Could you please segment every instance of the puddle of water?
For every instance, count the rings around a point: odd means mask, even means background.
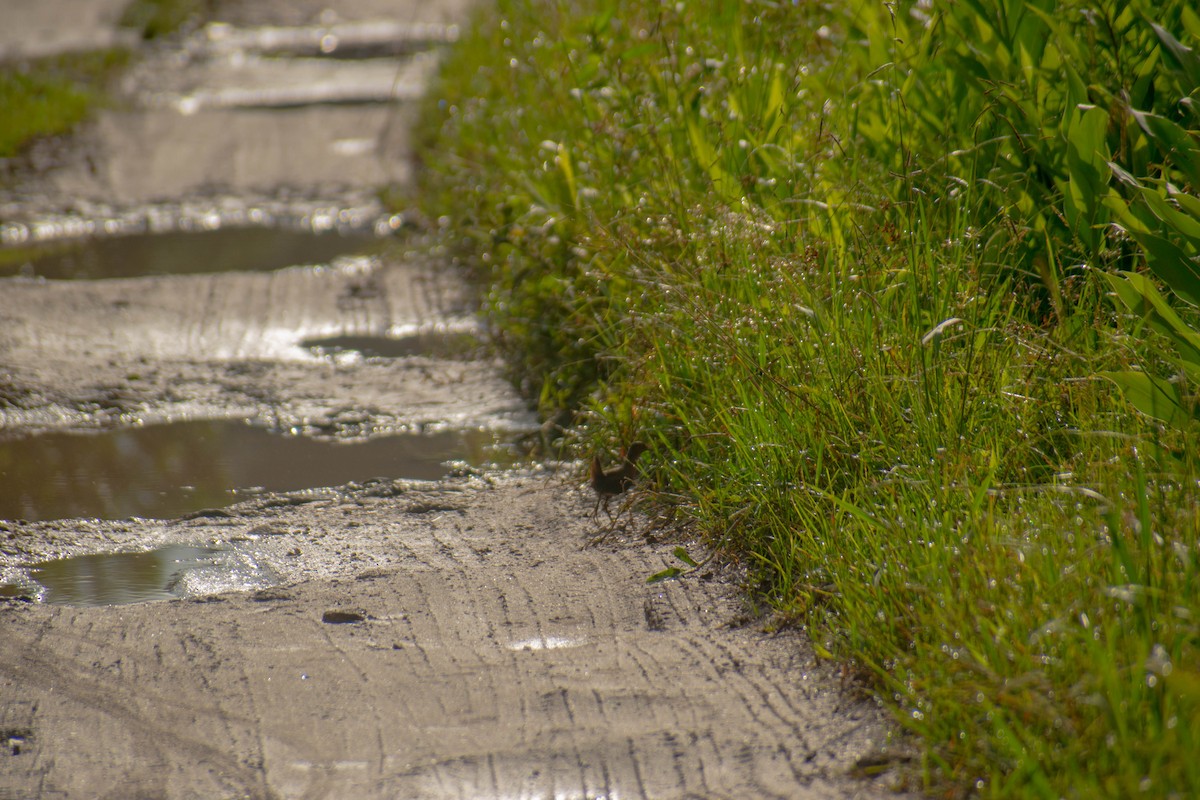
[[[250,589],[269,585],[273,578],[266,571],[242,558],[234,551],[223,548],[172,545],[146,552],[93,554],[33,564],[28,570],[32,585],[7,584],[0,587],[0,596],[36,596],[41,602],[64,605],[93,606],[136,603],[239,589]]]
[[[300,346],[312,349],[320,355],[333,356],[347,352],[356,352],[367,358],[400,358],[412,356],[423,356],[442,359],[475,359],[486,345],[475,334],[468,332],[443,332],[420,333],[396,338],[377,336],[341,336],[303,341]]]
[[[290,266],[327,263],[340,256],[372,252],[382,244],[371,232],[340,232],[261,227],[246,228],[223,228],[205,231],[178,231],[63,240],[4,250],[0,250],[0,277],[22,276],[55,279],[95,279],[242,271],[269,271]]]
[[[37,593],[34,589],[18,584],[6,583],[0,585],[0,599],[8,599],[27,598]]]
[[[447,461],[464,461],[472,465],[514,463],[517,458],[504,435],[486,431],[449,431],[432,434],[401,434],[354,443],[330,442],[300,436],[280,435],[235,420],[175,423],[94,434],[50,434],[0,443],[0,518],[38,520],[84,517],[119,519],[131,517],[172,518],[204,508],[225,506],[264,491],[283,491],[332,486],[379,477],[434,480],[448,475]]]

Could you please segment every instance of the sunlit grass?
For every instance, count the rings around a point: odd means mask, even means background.
[[[10,158],[17,155],[34,140],[66,134],[72,131],[92,113],[97,106],[109,101],[108,83],[117,72],[129,64],[132,54],[122,47],[108,50],[70,54],[0,65],[0,158]],[[123,26],[135,28],[144,39],[159,38],[179,30],[187,22],[200,19],[214,7],[210,0],[136,0],[127,6],[120,22]]]
[[[128,62],[129,54],[126,50],[116,49],[91,53],[62,56],[0,66],[0,159],[17,155],[33,139],[67,133],[84,120],[95,106],[105,100],[105,83],[114,73]]]
[[[1200,791],[1200,628],[1200,508],[1191,424],[1160,425],[1127,405],[1111,376],[1178,375],[1179,402],[1191,403],[1186,359],[1196,311],[1176,302],[1180,326],[1119,314],[1105,273],[1144,262],[1137,245],[1158,235],[1141,201],[1186,233],[1188,222],[1097,170],[1097,154],[1135,169],[1148,187],[1170,174],[1186,195],[1187,145],[1169,127],[1105,125],[1071,95],[1141,97],[1169,118],[1189,68],[1149,70],[1161,38],[1127,4],[1071,3],[1041,17],[1031,3],[903,9],[863,2],[837,7],[579,2],[501,3],[456,50],[427,111],[425,192],[429,216],[451,219],[446,241],[483,281],[485,308],[509,348],[514,379],[549,413],[580,410],[580,450],[647,440],[648,508],[689,521],[726,555],[752,566],[755,593],[809,629],[821,651],[857,668],[925,749],[915,779],[940,792],[1005,797],[1190,796]],[[1110,42],[1096,42],[1079,85],[1052,76],[1091,21],[1108,23]],[[1154,12],[1194,46],[1197,19],[1179,3]]]

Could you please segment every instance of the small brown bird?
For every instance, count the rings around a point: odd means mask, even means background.
[[[648,449],[645,443],[639,441],[632,443],[624,454],[623,463],[619,466],[606,471],[602,467],[599,455],[594,455],[590,465],[590,485],[597,495],[593,516],[597,515],[602,502],[606,512],[612,517],[608,504],[612,497],[623,493],[631,487],[639,472],[637,460]]]

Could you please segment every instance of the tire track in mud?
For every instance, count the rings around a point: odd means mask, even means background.
[[[300,346],[307,338],[385,334],[391,330],[437,329],[462,302],[445,278],[422,274],[414,266],[349,263],[342,266],[286,269],[274,272],[46,283],[8,282],[0,298],[0,360],[11,377],[36,388],[45,401],[26,407],[0,405],[0,428],[15,430],[65,429],[189,418],[258,417],[277,427],[328,422],[347,409],[359,409],[384,429],[444,422],[509,425],[527,420],[528,413],[490,363],[416,358],[330,362]],[[100,418],[93,413],[97,392],[123,410],[124,416]]]
[[[444,318],[440,310],[428,306],[419,292],[404,292],[401,285],[392,298],[378,288],[366,290],[380,266],[353,262],[341,267],[297,267],[264,273],[237,273],[41,283],[15,282],[7,283],[5,349],[17,367],[49,357],[68,358],[75,355],[63,340],[86,343],[94,358],[134,362],[138,359],[210,361],[292,359],[302,357],[299,342],[317,336],[382,334],[396,322],[414,327],[433,324]]]
[[[72,790],[70,776],[82,771],[97,795],[118,790],[125,773],[98,769],[96,759],[152,772],[172,764],[165,796],[178,796],[173,787],[210,786],[248,797],[476,798],[485,797],[894,797],[883,786],[847,777],[857,758],[876,749],[886,732],[876,708],[828,689],[811,691],[809,682],[833,680],[813,666],[805,680],[794,669],[813,660],[799,636],[728,626],[741,612],[734,590],[719,580],[689,579],[651,586],[644,582],[670,553],[669,545],[580,547],[594,532],[587,499],[566,486],[538,490],[554,502],[529,504],[527,497],[545,476],[506,475],[456,486],[458,512],[409,515],[402,509],[436,503],[437,488],[379,498],[351,491],[334,503],[274,507],[269,497],[237,507],[240,517],[287,532],[271,537],[273,567],[286,575],[286,551],[361,547],[364,567],[255,594],[112,608],[69,609],[12,604],[0,608],[0,672],[10,692],[34,701],[37,745],[55,753],[44,774],[48,787]],[[647,623],[645,605],[661,597],[672,611],[664,626]],[[358,609],[361,622],[335,625],[320,621],[329,609]],[[81,721],[102,747],[70,747]],[[356,532],[376,525],[379,533],[365,543]]]
[[[27,795],[28,785],[9,783],[8,763],[0,762],[0,791],[15,797],[90,797],[98,788],[93,783],[95,765],[148,764],[155,768],[121,773],[118,785],[122,795],[179,796],[178,788],[171,785],[170,765],[185,761],[217,769],[223,778],[215,782],[203,773],[189,776],[189,784],[200,792],[228,792],[234,785],[255,785],[260,777],[239,763],[236,752],[216,744],[236,740],[237,715],[213,714],[208,705],[192,701],[203,694],[203,677],[210,666],[196,666],[182,639],[179,643],[184,654],[169,672],[182,686],[200,684],[201,691],[183,692],[157,679],[157,655],[142,648],[158,634],[146,636],[138,623],[113,630],[110,620],[92,620],[69,609],[46,625],[86,626],[86,635],[65,636],[57,629],[52,650],[40,649],[14,636],[5,636],[6,650],[0,657],[0,676],[7,690],[2,695],[28,697],[34,708],[31,749],[35,756],[46,755],[37,766],[39,793]],[[44,722],[56,719],[57,742],[48,735]],[[40,653],[54,652],[51,658],[39,658]],[[73,762],[64,770],[63,760]],[[3,624],[6,635],[13,630]]]

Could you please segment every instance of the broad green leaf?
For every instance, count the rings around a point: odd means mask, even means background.
[[[1182,10],[1181,21],[1185,30],[1194,38],[1200,38],[1200,16],[1192,9],[1185,6]]]
[[[1136,110],[1129,111],[1140,128],[1153,140],[1165,157],[1169,159],[1174,166],[1182,172],[1186,180],[1193,185],[1200,184],[1200,149],[1187,131],[1175,123],[1159,115]]]
[[[1075,236],[1091,250],[1097,249],[1100,236],[1096,226],[1102,222],[1099,212],[1110,172],[1105,167],[1109,158],[1106,136],[1109,123],[1108,113],[1095,106],[1078,106],[1064,117],[1062,133],[1067,142],[1066,157],[1067,182],[1063,190],[1063,210],[1068,224]]]
[[[1095,106],[1083,105],[1078,106],[1067,115],[1064,129],[1071,152],[1082,162],[1094,168],[1097,172],[1109,159],[1107,151],[1106,136],[1110,118],[1106,111]]]
[[[1128,186],[1140,188],[1141,184],[1135,176],[1113,161],[1109,161],[1107,164],[1110,170],[1117,179]]]
[[[1178,389],[1167,381],[1137,371],[1114,371],[1098,373],[1103,377],[1116,384],[1128,401],[1140,412],[1180,430],[1188,425],[1192,418],[1183,405]]]
[[[717,193],[727,202],[734,203],[739,199],[736,180],[721,166],[719,152],[710,144],[698,122],[698,113],[688,116],[686,123],[689,140],[693,150],[692,155],[699,166],[707,172]]]
[[[1129,205],[1125,199],[1116,194],[1110,194],[1104,198],[1103,203],[1113,214],[1116,220],[1132,237],[1140,233],[1148,233],[1150,229],[1149,225],[1139,217]]]
[[[1148,233],[1134,233],[1133,236],[1144,251],[1149,268],[1180,298],[1194,305],[1200,305],[1200,268],[1179,246],[1164,238]]]
[[[1178,364],[1183,373],[1191,384],[1196,386],[1200,386],[1200,363],[1198,363],[1181,360]]]
[[[1087,86],[1076,70],[1074,69],[1069,61],[1064,60],[1062,68],[1066,78],[1067,96],[1068,102],[1074,105],[1084,104],[1088,102]]]
[[[1146,299],[1134,286],[1128,277],[1131,273],[1122,273],[1118,275],[1104,273],[1103,276],[1108,282],[1120,301],[1128,308],[1130,312],[1143,317],[1152,310],[1146,303]]]
[[[1200,221],[1200,199],[1193,195],[1183,192],[1168,187],[1170,197],[1178,203],[1180,207],[1195,219]]]
[[[1182,72],[1191,87],[1200,87],[1200,60],[1197,56],[1195,51],[1179,42],[1170,32],[1158,24],[1151,22],[1150,24],[1163,46],[1168,61],[1175,67]]]
[[[1116,275],[1108,274],[1104,276],[1120,300],[1132,313],[1142,317],[1151,328],[1171,338],[1184,362],[1200,365],[1200,333],[1186,324],[1157,290],[1146,275],[1130,272],[1123,272]]]
[[[1148,188],[1141,188],[1140,194],[1155,215],[1161,220],[1173,231],[1188,239],[1194,247],[1200,247],[1200,220],[1171,206],[1167,199],[1157,192]]]

